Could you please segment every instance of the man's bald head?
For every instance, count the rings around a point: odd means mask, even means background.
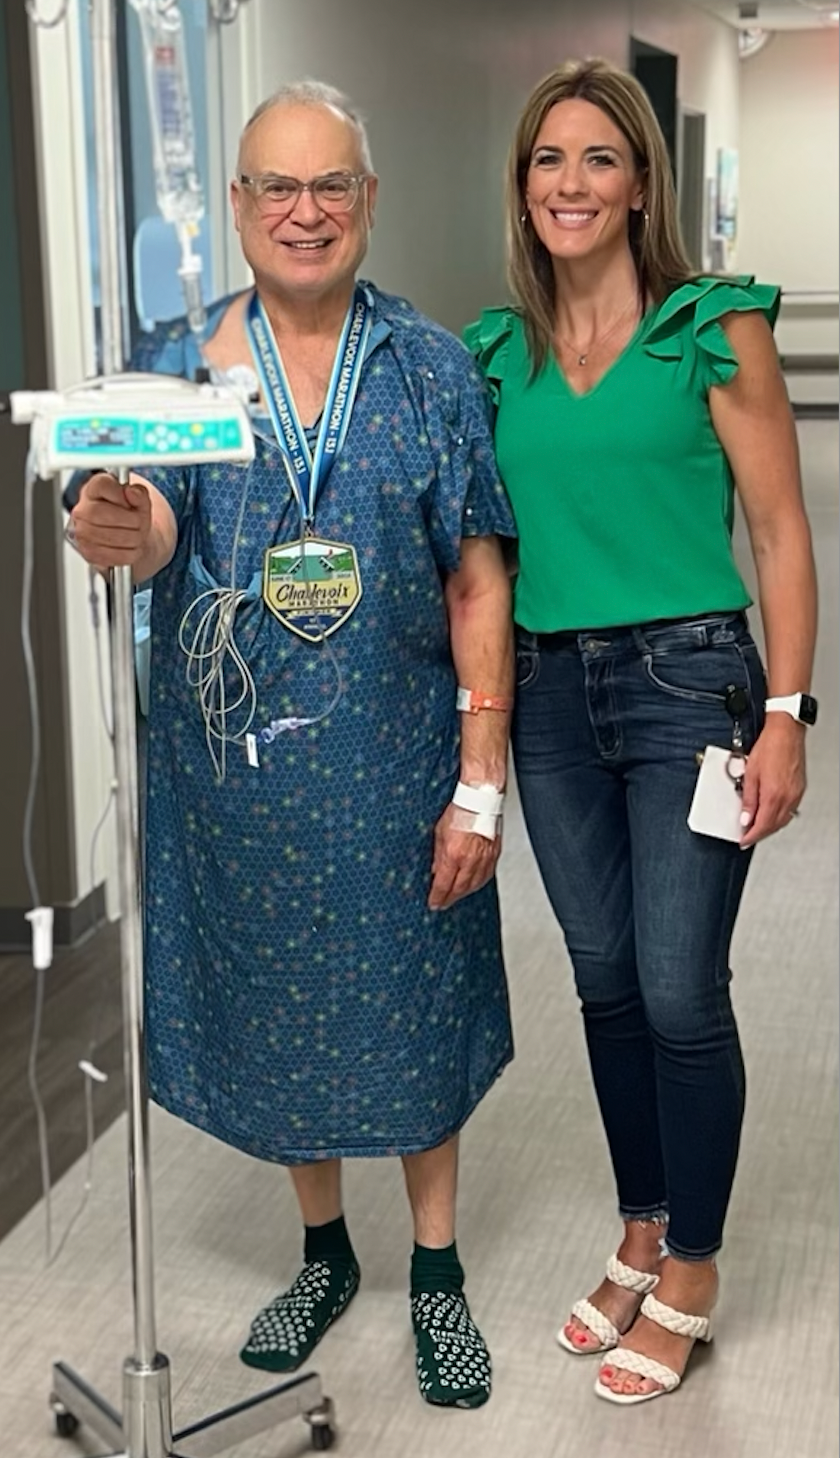
[[[243,166],[243,157],[249,138],[264,116],[276,108],[284,106],[325,108],[344,121],[352,132],[358,145],[359,161],[362,172],[373,174],[373,167],[365,124],[361,116],[346,96],[335,88],[311,79],[284,85],[261,103],[255,110],[243,129],[240,139],[237,166],[237,173],[248,169]]]

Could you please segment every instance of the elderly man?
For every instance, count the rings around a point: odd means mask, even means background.
[[[146,903],[147,1009],[150,1089],[160,1105],[249,1154],[289,1166],[305,1227],[303,1271],[254,1321],[241,1358],[253,1366],[284,1372],[300,1365],[359,1288],[359,1269],[343,1216],[340,1160],[347,1156],[400,1155],[414,1222],[411,1305],[420,1393],[431,1403],[478,1407],[490,1394],[490,1355],[469,1313],[455,1243],[458,1132],[513,1053],[495,886],[512,687],[509,589],[499,539],[515,529],[495,471],[482,387],[461,344],[406,303],[357,280],[374,215],[377,187],[363,127],[344,97],[319,83],[287,87],[260,107],[243,132],[232,197],[235,222],[256,286],[217,311],[205,356],[214,370],[251,380],[257,453],[250,468],[215,466],[154,472],[123,489],[107,474],[88,480],[72,515],[76,546],[99,569],[130,563],[137,581],[154,577]]]

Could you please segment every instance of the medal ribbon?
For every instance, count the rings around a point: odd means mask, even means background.
[[[310,528],[314,519],[317,499],[344,444],[358,389],[372,322],[372,301],[366,291],[357,286],[346,317],[337,349],[313,455],[299,419],[271,325],[256,290],[248,307],[247,326],[250,346],[278,444],[290,464],[289,478],[303,522]]]

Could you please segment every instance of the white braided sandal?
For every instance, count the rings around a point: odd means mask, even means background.
[[[658,1383],[658,1387],[649,1392],[625,1394],[615,1392],[598,1377],[595,1384],[595,1395],[619,1405],[633,1405],[653,1399],[675,1390],[682,1380],[681,1375],[666,1365],[633,1350],[623,1349],[617,1355],[615,1365],[619,1371],[631,1373]],[[642,1302],[640,1313],[672,1333],[708,1343],[712,1338],[712,1318],[692,1315],[678,1311],[648,1294]]]
[[[586,1298],[575,1302],[570,1315],[577,1317],[599,1341],[599,1346],[578,1347],[568,1338],[563,1326],[557,1333],[557,1341],[565,1350],[577,1356],[601,1354],[617,1346],[622,1334],[614,1324]],[[659,1279],[658,1275],[642,1272],[621,1262],[616,1254],[607,1261],[606,1272],[607,1278],[614,1284],[644,1297],[653,1290]]]

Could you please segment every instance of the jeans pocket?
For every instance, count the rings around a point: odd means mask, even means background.
[[[540,658],[539,649],[535,641],[520,640],[516,641],[516,687],[517,691],[523,690],[535,683],[539,676],[540,664]]]
[[[647,681],[663,694],[690,702],[723,705],[725,701],[727,688],[734,682],[735,686],[746,687],[743,668],[737,650],[717,648],[695,647],[673,652],[643,653],[643,665]],[[727,678],[725,671],[727,665],[738,670],[737,678],[733,680],[731,670]]]
[[[766,693],[763,667],[755,644],[748,634],[742,634],[737,642],[699,644],[674,651],[647,652],[642,655],[646,681],[662,696],[685,703],[721,710],[721,741],[729,736],[732,720],[726,708],[727,691],[734,687],[746,691],[749,705],[740,720],[746,750],[750,749],[762,727],[764,698]]]

